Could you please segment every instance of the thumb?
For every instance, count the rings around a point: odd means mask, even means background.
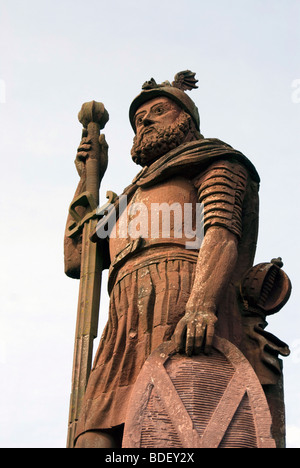
[[[102,148],[102,150],[106,150],[108,149],[108,145],[106,141],[105,136],[104,134],[100,134],[99,139],[99,143]]]

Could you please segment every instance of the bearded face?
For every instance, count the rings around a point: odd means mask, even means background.
[[[167,98],[163,97],[150,101],[140,108],[136,115],[136,124],[137,132],[134,138],[131,153],[134,162],[142,166],[148,166],[153,162],[168,152],[186,141],[197,139],[191,117],[175,104]]]

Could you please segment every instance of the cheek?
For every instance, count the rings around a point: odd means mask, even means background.
[[[171,112],[170,112],[167,114],[161,117],[161,118],[160,122],[163,124],[168,126],[173,124],[174,123],[175,123],[178,118],[180,114],[180,113],[175,110]]]

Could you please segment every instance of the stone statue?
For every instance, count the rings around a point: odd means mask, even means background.
[[[199,111],[186,92],[198,87],[194,72],[186,71],[177,74],[172,82],[157,84],[153,78],[144,84],[141,92],[131,104],[129,115],[135,135],[131,154],[133,161],[143,168],[119,198],[113,195],[103,209],[97,209],[99,200],[89,201],[89,163],[98,161],[94,169],[97,181],[93,190],[96,194],[107,166],[107,146],[104,136],[98,133],[108,119],[103,109],[92,103],[82,111],[81,120],[85,128],[75,161],[80,180],[67,222],[65,241],[65,271],[68,276],[78,279],[83,273],[87,246],[94,249],[94,258],[102,257],[100,269],[109,268],[108,288],[110,296],[109,318],[101,339],[80,407],[81,412],[69,445],[77,448],[124,447],[183,447],[187,446],[212,447],[284,447],[284,408],[282,392],[282,369],[280,357],[289,355],[288,346],[266,331],[266,316],[279,310],[288,299],[291,289],[289,277],[283,272],[281,258],[275,259],[268,263],[253,266],[258,232],[259,176],[253,164],[240,152],[218,139],[204,138],[200,131]],[[97,295],[96,288],[101,279],[95,266],[91,300]],[[239,396],[234,407],[229,402],[234,399],[230,392],[234,381]],[[157,376],[156,395],[152,392],[158,371],[163,368],[166,376],[160,380]],[[203,385],[215,380],[216,389],[207,391]],[[206,408],[212,406],[204,427]],[[226,412],[226,423],[222,429],[220,422]],[[74,358],[75,375],[78,370],[78,358]],[[224,377],[228,365],[228,383]],[[189,385],[189,376],[193,377],[193,384]],[[195,400],[193,408],[188,405]]]

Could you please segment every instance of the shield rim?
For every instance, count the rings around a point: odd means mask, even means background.
[[[146,406],[150,397],[153,387],[159,384],[159,379],[154,374],[162,370],[168,375],[165,369],[164,365],[176,352],[174,343],[171,341],[163,343],[154,350],[145,363],[139,375],[133,388],[129,402],[124,430],[123,442],[122,448],[140,448],[140,443],[142,431],[143,417],[143,410]],[[213,343],[213,348],[220,352],[233,366],[235,370],[234,375],[245,375],[246,370],[249,377],[245,383],[243,396],[247,392],[252,410],[256,431],[257,448],[276,448],[275,441],[271,434],[272,418],[265,394],[257,376],[254,370],[246,358],[238,348],[226,339],[215,336]],[[193,432],[187,436],[186,425],[182,424],[185,428],[183,433],[179,435],[184,444],[182,448],[217,448],[222,439],[219,441],[221,428],[218,435],[218,427],[212,423],[212,428],[208,429],[219,406],[220,401],[201,438],[193,427],[193,423],[187,412],[180,415],[183,423],[187,423],[187,414],[191,423],[189,430]],[[214,447],[205,445],[210,436],[213,441]],[[225,435],[228,425],[227,425],[222,437]],[[165,386],[164,391],[168,391],[167,386]],[[176,404],[172,407],[175,411]],[[178,411],[175,416],[178,417]],[[235,408],[232,418],[235,413]]]

